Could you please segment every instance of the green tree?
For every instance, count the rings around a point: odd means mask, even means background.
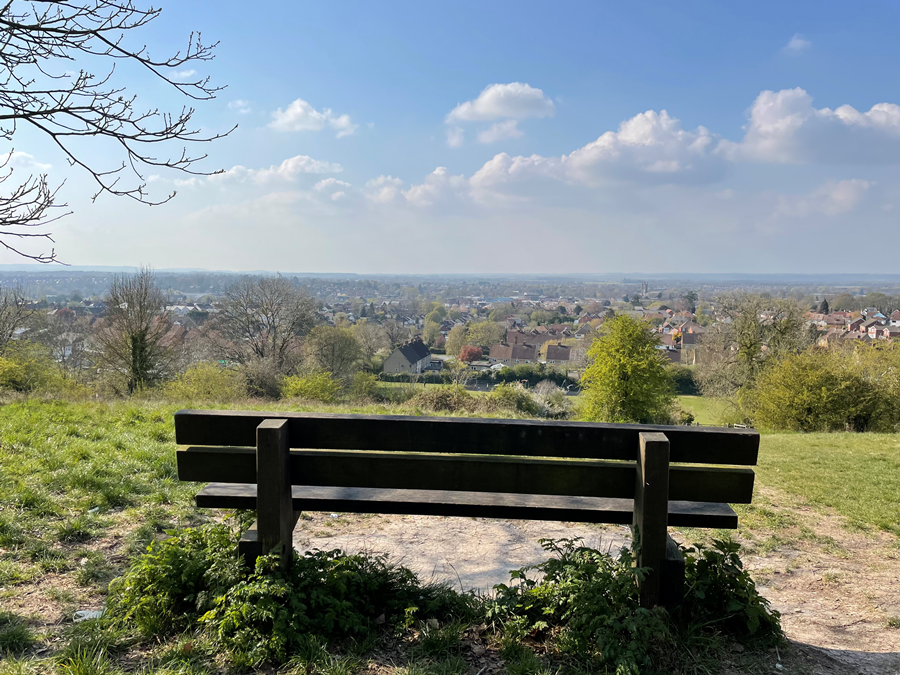
[[[693,313],[696,308],[696,304],[698,300],[698,294],[692,290],[688,290],[682,297],[685,304],[685,309],[689,312]]]
[[[445,345],[446,354],[452,356],[458,356],[461,350],[467,343],[467,327],[461,324],[457,324],[449,331]]]
[[[344,377],[354,374],[364,354],[351,329],[328,326],[317,326],[311,330],[306,340],[304,348],[307,359],[317,368],[331,373],[336,377]]]
[[[423,340],[425,344],[430,346],[434,344],[436,339],[440,334],[440,325],[434,321],[426,320],[423,330]]]
[[[644,323],[628,315],[621,315],[604,322],[604,335],[595,340],[588,351],[589,364],[581,379],[585,403],[582,415],[586,420],[618,423],[631,422],[648,423],[668,420],[674,400],[673,386],[665,367],[665,361],[657,347],[659,338]]]
[[[483,321],[469,324],[467,334],[467,342],[488,350],[493,345],[502,342],[506,336],[506,332],[503,326],[495,322],[489,321]]]

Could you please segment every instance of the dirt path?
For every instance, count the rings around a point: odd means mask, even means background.
[[[772,490],[763,490],[757,504],[741,518],[747,525],[737,534],[745,549],[743,558],[763,593],[782,614],[784,628],[792,644],[780,671],[829,675],[900,675],[900,628],[888,626],[890,619],[900,617],[900,541],[886,533],[848,530],[842,518],[795,503]],[[580,538],[590,547],[615,550],[631,537],[628,527],[545,522],[408,516],[367,516],[309,513],[296,526],[294,544],[299,550],[339,548],[346,551],[384,553],[414,570],[424,580],[448,581],[458,587],[489,591],[494,584],[508,582],[508,571],[548,558],[537,541],[542,538]],[[702,531],[672,532],[681,541],[704,540],[711,533]],[[773,667],[783,657],[780,653],[773,655]]]

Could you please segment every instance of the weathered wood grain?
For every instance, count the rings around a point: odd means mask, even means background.
[[[636,469],[633,520],[635,539],[639,544],[637,548],[637,565],[648,569],[647,575],[640,583],[640,599],[642,607],[651,608],[658,604],[659,600],[662,563],[666,556],[669,486],[669,442],[664,434],[656,432],[643,433],[639,433],[639,450]]]
[[[333,487],[293,486],[293,510],[332,512],[476,517],[595,523],[632,524],[633,501],[629,499],[610,499],[545,495]],[[668,505],[668,525],[675,527],[700,527],[735,529],[738,523],[737,516],[728,504],[670,501]],[[196,506],[207,508],[256,509],[256,484],[212,483],[196,494]]]
[[[581,461],[502,457],[333,451],[290,451],[291,483],[296,485],[438,490],[604,497],[632,499],[635,494],[635,462]],[[751,503],[754,475],[752,469],[690,466],[670,466],[669,497],[674,500],[706,502]],[[203,482],[255,483],[257,479],[255,450],[247,448],[191,447],[177,452],[178,475],[181,480]]]
[[[291,448],[480,454],[619,460],[636,460],[639,432],[662,432],[670,439],[670,462],[713,464],[756,465],[760,438],[756,431],[676,426],[622,425],[576,422],[365,415],[243,411],[181,410],[175,414],[176,442],[181,445],[255,446],[255,428],[265,419],[288,419]]]
[[[256,470],[258,487],[257,514],[257,527],[260,550],[264,554],[284,543],[280,553],[282,567],[286,569],[290,566],[292,555],[289,543],[295,523],[291,500],[291,473],[287,423],[285,419],[267,420],[260,423],[257,430]]]

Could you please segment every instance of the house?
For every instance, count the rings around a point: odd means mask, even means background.
[[[858,318],[849,322],[847,326],[847,330],[851,332],[858,332],[862,330],[862,327],[865,322],[864,318]]]
[[[889,325],[892,327],[900,327],[900,310],[895,310],[890,314]]]
[[[570,347],[559,344],[547,344],[547,356],[546,360],[548,365],[567,365],[570,359]]]
[[[384,372],[389,374],[412,373],[421,373],[430,366],[431,354],[426,345],[419,339],[414,339],[395,349],[385,361],[383,367]]]
[[[515,365],[530,364],[535,362],[536,358],[536,347],[531,344],[512,344],[502,343],[492,346],[489,355],[489,359],[492,364],[500,364],[511,367]]]
[[[473,361],[468,364],[469,369],[476,372],[481,372],[486,371],[490,369],[492,365],[490,361],[484,360],[476,360],[478,361]]]

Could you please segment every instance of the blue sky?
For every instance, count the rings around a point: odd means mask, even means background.
[[[227,139],[206,146],[205,169],[227,171],[208,179],[161,172],[150,180],[156,195],[179,191],[173,202],[153,209],[106,196],[91,204],[90,185],[42,140],[22,134],[14,143],[21,167],[46,166],[75,213],[54,226],[60,258],[76,264],[368,272],[614,272],[778,272],[897,271],[892,256],[855,256],[875,242],[887,252],[900,245],[900,45],[900,6],[895,3],[559,3],[503,2],[261,3],[250,16],[244,3],[181,1],[165,3],[163,15],[140,36],[157,52],[179,49],[191,29],[220,42],[215,61],[194,68],[227,87],[215,101],[198,105],[197,121],[210,132],[240,125]],[[133,69],[117,73],[147,103],[170,109],[181,105],[179,98]],[[113,150],[93,145],[84,151],[115,164]]]

